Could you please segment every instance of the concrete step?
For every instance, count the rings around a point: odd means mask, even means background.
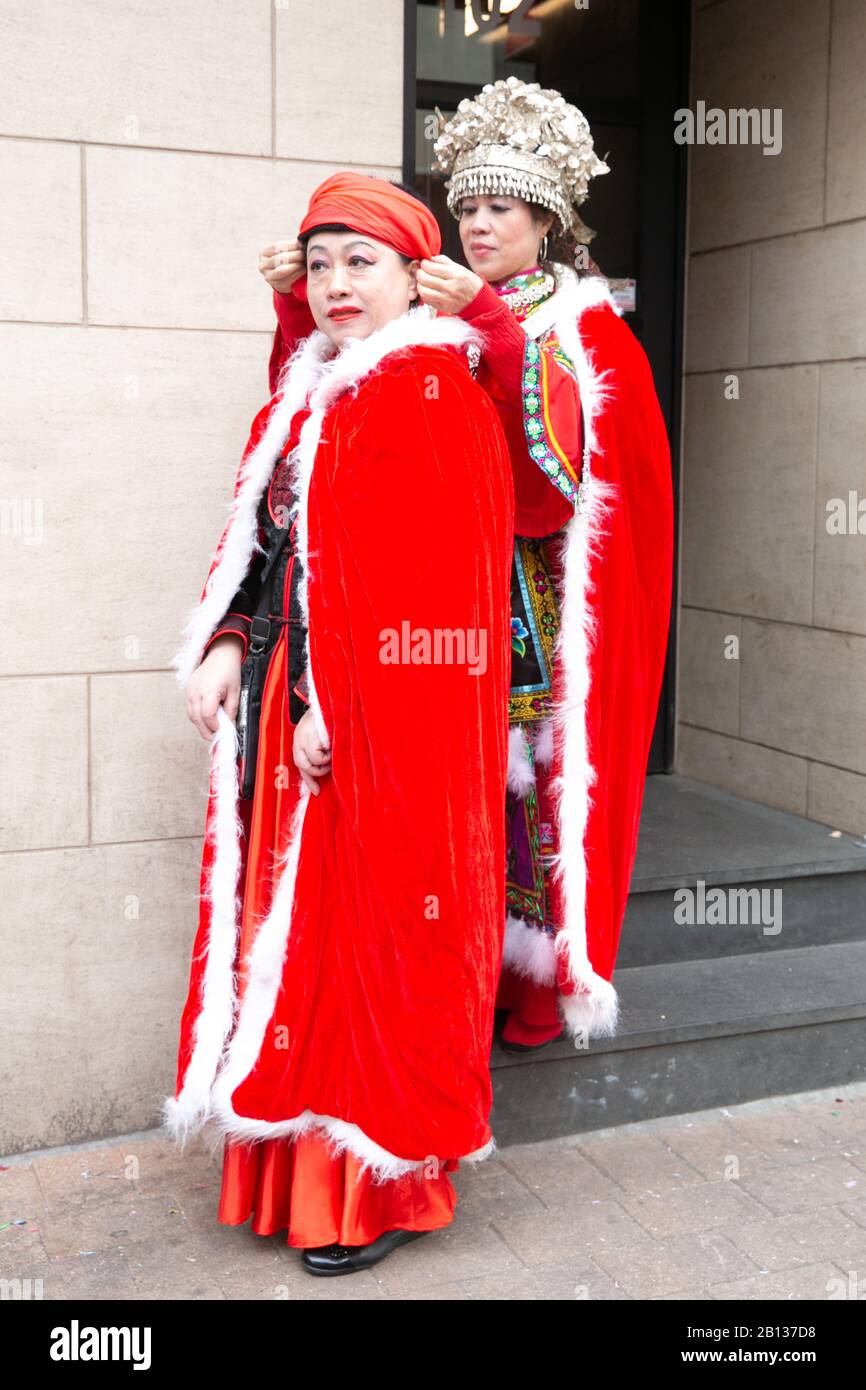
[[[494,1097],[492,1126],[498,1145],[529,1142],[631,1122],[866,1079],[866,940],[669,962],[616,970],[615,980],[622,1005],[622,1022],[616,1039],[594,1039],[580,1052],[569,1041],[557,1041],[532,1058],[506,1053],[494,1042],[491,1057]]]
[[[625,968],[753,952],[771,946],[792,948],[866,940],[866,840],[807,819],[755,803],[678,774],[648,777],[637,853],[618,957],[618,967]],[[678,890],[695,891],[700,882],[704,892],[723,889],[727,922],[686,924],[675,917]],[[737,890],[748,890],[750,898],[737,897]]]

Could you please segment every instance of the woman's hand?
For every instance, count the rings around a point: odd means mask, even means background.
[[[299,241],[281,241],[265,248],[259,255],[259,270],[272,289],[284,294],[288,294],[294,283],[306,273],[306,254]]]
[[[312,710],[307,710],[296,726],[293,744],[293,758],[304,783],[314,795],[318,795],[320,790],[316,779],[331,772],[331,755],[329,747],[322,744],[316,729]]]
[[[418,290],[421,300],[443,314],[456,314],[473,300],[485,283],[481,277],[469,269],[454,262],[447,256],[441,254],[431,258],[423,258],[416,273]]]
[[[205,739],[210,740],[218,727],[217,708],[222,704],[231,720],[236,720],[240,693],[240,677],[244,645],[242,638],[227,633],[213,643],[205,658],[193,673],[188,684],[186,705],[188,717]]]

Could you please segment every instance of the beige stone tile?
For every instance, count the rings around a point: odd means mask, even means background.
[[[710,1298],[728,1302],[739,1301],[799,1301],[824,1302],[831,1297],[838,1297],[847,1284],[847,1278],[839,1268],[827,1261],[773,1274],[763,1271],[750,1277],[711,1284],[708,1290]]]
[[[267,289],[256,270],[256,252],[265,242],[279,202],[277,186],[289,183],[290,165],[215,156],[93,147],[87,151],[88,312],[91,323],[214,328],[269,328],[273,315]]]
[[[147,5],[119,5],[112,0],[91,0],[73,10],[61,0],[47,0],[44,4],[4,6],[0,44],[15,60],[6,64],[0,94],[0,133],[121,144],[154,145],[266,155],[271,153],[271,15],[269,0],[248,0],[242,5],[183,5],[171,0],[148,0]]]
[[[248,1232],[218,1225],[214,1211],[212,1231],[205,1237],[194,1234],[181,1220],[175,1234],[164,1241],[136,1242],[125,1249],[133,1278],[141,1296],[157,1300],[210,1298],[279,1301],[288,1295],[287,1267],[273,1239],[250,1236]]]
[[[520,1262],[493,1227],[460,1222],[459,1207],[452,1225],[429,1232],[419,1239],[397,1249],[371,1271],[386,1294],[391,1297],[399,1291],[421,1297],[425,1296],[427,1288],[448,1281],[462,1281],[496,1272],[506,1275],[520,1270]],[[348,1282],[348,1275],[345,1281],[335,1280],[319,1282]]]
[[[739,739],[679,723],[677,737],[676,771],[683,775],[707,782],[723,790],[799,815],[807,815],[807,782],[809,766],[805,759],[795,757]]]
[[[739,1132],[733,1130],[728,1120],[714,1117],[711,1111],[694,1118],[687,1116],[666,1120],[654,1131],[659,1139],[678,1153],[713,1183],[739,1181],[741,1176],[770,1166],[772,1161],[765,1152]]]
[[[720,373],[687,378],[683,483],[683,604],[697,608],[778,618],[790,623],[811,621],[813,568],[818,369],[810,366],[739,374],[739,400],[725,399],[725,379]]]
[[[46,1301],[126,1301],[138,1297],[126,1254],[109,1247],[108,1251],[96,1250],[80,1256],[76,1251],[65,1257],[53,1258],[44,1275],[42,1295]]]
[[[866,635],[866,471],[864,467],[863,442],[866,437],[866,362],[824,364],[821,368],[816,513],[814,624]]]
[[[696,13],[694,25],[693,67],[689,105],[693,111],[699,99],[709,107],[782,109],[782,151],[775,155],[764,155],[759,144],[697,145],[691,150],[690,245],[693,251],[734,244],[822,224],[830,0],[769,0],[757,6],[750,0],[729,0]]]
[[[744,1178],[741,1184],[746,1193],[765,1206],[770,1212],[780,1216],[787,1213],[814,1212],[821,1208],[852,1200],[862,1195],[866,1182],[863,1172],[847,1160],[839,1157],[826,1157],[807,1163],[785,1163]]]
[[[819,1159],[840,1157],[838,1136],[813,1122],[798,1106],[782,1107],[773,1112],[757,1109],[751,1112],[734,1110],[727,1121],[739,1142],[744,1139],[761,1150],[777,1165],[812,1163]]]
[[[203,834],[210,762],[210,748],[188,720],[172,673],[145,673],[92,676],[91,680],[92,786],[92,838],[95,843],[128,840],[147,840]]]
[[[624,1209],[632,1215],[651,1236],[666,1239],[684,1234],[720,1229],[727,1231],[736,1223],[759,1219],[766,1214],[763,1208],[734,1181],[706,1183],[688,1187],[662,1188],[642,1197],[623,1194],[619,1200]]]
[[[866,162],[863,157],[863,132],[866,127],[866,85],[862,79],[866,67],[866,9],[860,0],[834,0],[832,12],[832,42],[831,46],[827,159],[826,220],[834,222],[866,215]]]
[[[621,1190],[616,1182],[602,1172],[573,1144],[546,1144],[512,1145],[502,1151],[502,1162],[535,1199],[534,1207],[525,1207],[526,1215],[539,1208],[539,1204],[550,1210],[582,1210],[587,1203],[613,1199],[620,1195]],[[519,1213],[519,1208],[512,1203],[505,1214],[512,1216]]]
[[[496,1217],[518,1211],[537,1211],[543,1208],[543,1199],[536,1186],[534,1173],[540,1166],[537,1161],[531,1164],[531,1172],[525,1172],[521,1165],[520,1152],[510,1147],[500,1152],[500,1159],[489,1159],[472,1168],[465,1167],[453,1173],[451,1179],[458,1194],[458,1205],[462,1221],[486,1222]]]
[[[4,191],[0,212],[0,318],[8,320],[39,320],[79,322],[82,317],[81,161],[79,148],[71,144],[0,139],[0,180]]]
[[[0,847],[4,850],[40,849],[88,842],[88,768],[87,685],[86,677],[40,677],[5,680],[2,685],[3,700],[0,709],[0,784],[3,790],[0,818]]]
[[[866,218],[858,221],[760,243],[753,247],[750,338],[750,358],[752,365],[844,359],[866,356]]]
[[[57,1211],[49,1211],[43,1219],[42,1236],[51,1260],[100,1253],[122,1256],[128,1245],[146,1238],[162,1245],[170,1238],[180,1218],[175,1200],[168,1194],[146,1194],[123,1191],[116,1197],[79,1205],[68,1205]]]
[[[852,1202],[843,1202],[837,1203],[837,1209],[845,1219],[850,1219],[862,1227],[866,1227],[866,1197]],[[851,1160],[857,1167],[864,1168],[862,1156]]]
[[[640,1197],[660,1187],[689,1186],[703,1182],[702,1175],[686,1160],[655,1135],[630,1128],[622,1130],[596,1132],[579,1137],[578,1149],[626,1193]]]
[[[811,1124],[825,1131],[835,1139],[843,1141],[849,1137],[866,1134],[866,1095],[853,1093],[852,1088],[846,1086],[844,1095],[822,1094],[815,1098],[799,1100],[796,1105],[797,1113]]]
[[[632,1246],[619,1246],[610,1250],[594,1252],[594,1261],[634,1299],[657,1299],[673,1293],[689,1294],[702,1291],[714,1280],[720,1281],[747,1277],[754,1272],[754,1265],[743,1252],[739,1251],[721,1231],[711,1230],[679,1235],[663,1241],[651,1240]]]
[[[844,831],[866,838],[866,776],[813,762],[809,767],[807,808],[805,813],[809,818],[839,830]]]
[[[28,1163],[14,1164],[5,1163],[0,1166],[0,1278],[22,1280],[22,1292],[30,1286],[23,1281],[32,1280],[44,1275],[48,1259],[41,1236],[44,1202],[32,1165]]]
[[[688,264],[688,306],[686,336],[686,370],[691,372],[740,368],[748,366],[749,288],[751,251],[748,246],[690,256]]]
[[[169,1191],[183,1197],[189,1192],[207,1192],[218,1196],[221,1179],[221,1154],[211,1155],[198,1137],[191,1137],[183,1149],[170,1137],[159,1139],[148,1134],[124,1140],[122,1147],[124,1170],[129,1170],[140,1187],[148,1191]]]
[[[272,295],[258,271],[258,253],[274,240],[294,237],[314,187],[334,171],[330,164],[246,159],[215,155],[91,147],[86,152],[88,275],[88,318],[91,323],[188,328],[274,330]],[[267,357],[261,348],[264,382]],[[214,355],[220,351],[219,341],[213,342]]]
[[[337,167],[365,160],[399,167],[402,157],[403,65],[403,6],[400,0],[352,0],[350,13],[342,0],[276,0],[276,155],[283,157],[327,161]]]
[[[741,1224],[732,1221],[727,1231],[732,1242],[764,1270],[775,1271],[809,1265],[825,1259],[847,1267],[862,1267],[866,1256],[866,1229],[845,1218],[835,1207],[826,1207],[819,1210],[748,1221]]]
[[[616,1201],[593,1200],[569,1209],[560,1208],[542,1213],[525,1212],[521,1215],[501,1216],[492,1223],[501,1238],[527,1268],[534,1269],[553,1261],[564,1261],[573,1251],[578,1256],[578,1269],[608,1250],[616,1250],[624,1244],[631,1248],[655,1245],[642,1226]]]
[[[764,623],[749,619],[744,622],[742,724],[743,738],[858,772],[866,772],[866,711],[861,698],[866,680],[866,639],[785,624]]]
[[[740,617],[682,607],[679,620],[678,713],[683,722],[699,725],[723,733],[737,735],[739,720],[739,660],[737,656],[741,626]]]
[[[430,1300],[443,1301],[455,1301],[466,1300],[474,1295],[467,1293],[464,1286],[451,1282],[427,1286],[423,1296],[425,1302]],[[411,1291],[404,1294],[396,1293],[393,1297],[402,1301],[416,1301],[419,1296]],[[499,1297],[498,1293],[495,1297]]]
[[[461,1281],[466,1298],[476,1301],[624,1301],[628,1299],[627,1293],[576,1249],[573,1259],[507,1273],[492,1272],[488,1275]]]
[[[197,924],[201,840],[187,840],[4,855],[0,861],[5,924],[2,962],[6,1070],[0,1152],[25,1152],[32,1148],[71,1143],[160,1124],[162,1098],[172,1090],[176,1070],[179,1021],[188,986],[191,950]]]
[[[266,401],[269,336],[26,326],[0,326],[0,351],[10,366],[0,381],[0,411],[5,425],[5,497],[18,500],[21,524],[0,543],[0,581],[6,608],[6,637],[0,655],[0,674],[50,673],[165,669],[178,646],[187,613],[197,601],[230,504],[236,471],[254,416]],[[51,391],[45,390],[45,370],[51,363]]]

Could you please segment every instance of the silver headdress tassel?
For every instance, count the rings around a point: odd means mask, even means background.
[[[584,224],[575,209],[587,199],[590,178],[610,171],[609,166],[595,155],[589,126],[583,114],[557,91],[511,77],[484,86],[478,97],[461,100],[454,116],[447,120],[436,107],[440,130],[433,147],[438,168],[451,176],[446,183],[448,209],[458,218],[461,200],[470,196],[509,194],[548,208],[556,214],[562,231],[571,233],[578,243],[588,244],[596,233]]]

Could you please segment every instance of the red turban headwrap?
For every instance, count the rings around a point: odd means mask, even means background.
[[[431,211],[419,200],[385,180],[353,171],[343,171],[330,176],[315,189],[299,230],[299,235],[325,224],[338,223],[367,234],[412,258],[430,258],[440,253],[442,243],[440,229]],[[306,275],[292,286],[296,297],[306,301]]]

